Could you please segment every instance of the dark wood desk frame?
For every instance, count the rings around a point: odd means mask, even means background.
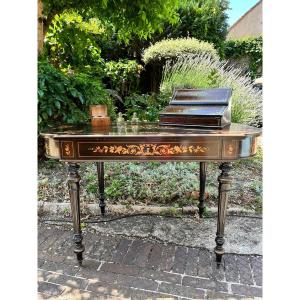
[[[158,126],[158,124],[141,124],[137,126],[129,125],[124,132],[115,125],[106,129],[74,129],[66,127],[61,127],[41,134],[45,139],[46,153],[48,157],[68,162],[68,181],[74,232],[73,238],[74,244],[74,249],[78,262],[82,265],[84,249],[80,218],[80,202],[79,191],[80,187],[79,162],[85,161],[96,162],[97,166],[99,189],[99,203],[101,214],[105,215],[104,170],[104,161],[194,161],[199,162],[200,183],[199,204],[199,214],[202,218],[204,210],[205,186],[207,162],[219,162],[221,173],[218,177],[218,214],[217,219],[216,246],[214,250],[217,264],[220,265],[224,251],[224,234],[228,193],[232,179],[230,175],[231,161],[252,156],[256,153],[257,138],[261,133],[261,129],[239,124],[232,124],[230,128],[220,130],[208,131],[193,129],[182,129]]]

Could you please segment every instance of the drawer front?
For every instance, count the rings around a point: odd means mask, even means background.
[[[235,160],[240,158],[244,158],[255,155],[256,151],[257,137],[234,138],[221,138],[211,139],[205,138],[199,139],[195,138],[194,140],[183,138],[179,141],[159,137],[151,140],[139,139],[122,141],[109,139],[99,141],[82,139],[64,140],[59,140],[60,150],[60,159],[65,160],[91,161],[94,160],[118,160],[153,161],[157,160],[164,161],[164,160],[177,161],[183,160],[197,161],[212,160],[210,161],[225,160]]]
[[[221,142],[217,140],[212,141],[194,142],[193,143],[167,142],[144,143],[136,142],[129,143],[119,142],[103,142],[81,141],[61,141],[61,154],[62,159],[91,160],[95,159],[108,160],[123,160],[121,159],[130,160],[161,160],[200,159],[216,159],[220,158],[221,152]]]

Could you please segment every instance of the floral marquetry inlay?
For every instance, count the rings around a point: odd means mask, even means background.
[[[134,155],[141,156],[139,155],[152,156],[176,155],[188,153],[186,154],[196,154],[208,152],[209,148],[205,146],[195,145],[186,145],[188,146],[181,145],[159,144],[132,144],[130,145],[121,145],[99,146],[95,146],[88,149],[94,153],[112,154],[123,155]]]
[[[233,154],[235,149],[233,145],[231,144],[230,143],[227,147],[227,152],[230,156],[231,155]]]
[[[67,156],[70,156],[71,155],[71,151],[69,143],[68,145],[67,143],[64,147],[64,151]]]
[[[227,140],[223,142],[223,157],[226,158],[231,158],[237,155],[239,145],[237,140],[234,140],[228,141]]]
[[[71,141],[65,141],[67,142],[63,142],[61,143],[62,155],[63,157],[72,158],[74,157],[74,155],[73,142]]]

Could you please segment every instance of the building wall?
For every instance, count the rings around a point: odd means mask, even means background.
[[[249,36],[257,37],[262,35],[262,1],[260,1],[260,2],[247,12],[234,24],[229,28],[229,33],[228,31],[227,39],[236,39],[244,37]]]

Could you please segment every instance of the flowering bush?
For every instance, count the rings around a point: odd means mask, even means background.
[[[217,59],[218,55],[216,50],[213,45],[207,42],[201,41],[194,38],[180,38],[176,39],[168,39],[158,42],[146,49],[143,55],[143,60],[146,64],[150,62],[157,61],[163,61],[171,59],[176,59],[184,55],[191,54],[205,54]]]

